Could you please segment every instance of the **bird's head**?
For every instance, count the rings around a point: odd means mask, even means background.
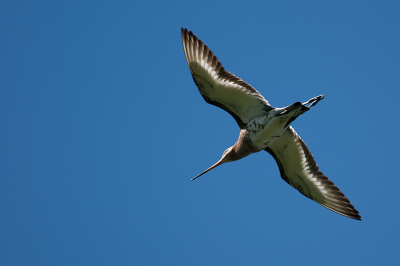
[[[233,146],[224,151],[224,152],[220,160],[216,163],[200,174],[195,177],[191,179],[192,181],[204,174],[220,165],[221,165],[224,163],[230,162],[235,160],[235,153],[234,146]]]

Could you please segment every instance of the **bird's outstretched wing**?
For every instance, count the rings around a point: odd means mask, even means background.
[[[188,65],[195,83],[206,102],[212,104],[225,110],[233,116],[239,125],[240,128],[244,128],[246,124],[254,118],[268,112],[273,109],[260,93],[250,85],[230,72],[226,71],[217,58],[209,48],[190,31],[182,28],[182,38],[183,46]]]
[[[281,176],[285,181],[304,195],[329,209],[344,216],[361,221],[361,217],[358,212],[350,202],[334,183],[327,178],[319,169],[317,164],[314,158],[304,142],[290,126],[282,135],[265,150],[271,154],[278,164]]]

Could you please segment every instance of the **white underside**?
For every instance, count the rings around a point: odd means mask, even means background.
[[[261,150],[264,149],[270,145],[282,135],[287,127],[288,127],[287,123],[298,111],[298,109],[293,110],[283,115],[276,117],[276,114],[281,112],[283,108],[277,108],[269,112],[267,115],[260,116],[254,119],[248,124],[247,129],[250,139],[255,147]]]

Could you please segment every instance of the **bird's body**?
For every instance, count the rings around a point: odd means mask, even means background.
[[[253,153],[264,150],[271,154],[278,164],[282,178],[293,187],[303,194],[327,208],[340,214],[354,219],[361,220],[358,212],[340,190],[320,171],[313,157],[305,144],[290,125],[294,120],[309,110],[313,106],[323,99],[323,95],[315,97],[303,103],[297,102],[283,108],[273,108],[257,90],[239,78],[225,70],[217,58],[207,46],[192,33],[182,28],[182,40],[186,59],[194,81],[203,97],[207,102],[223,109],[232,115],[240,127],[240,132],[238,140],[234,145],[226,150],[219,161],[199,175],[192,179],[193,180],[214,168],[224,163],[239,160]]]

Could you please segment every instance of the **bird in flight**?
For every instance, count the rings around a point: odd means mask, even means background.
[[[192,179],[193,180],[220,165],[228,162],[235,161],[257,152],[264,150],[271,154],[278,165],[282,179],[305,196],[325,207],[341,215],[361,221],[361,216],[343,193],[320,170],[314,158],[304,142],[290,125],[294,120],[306,112],[324,98],[324,94],[317,96],[303,103],[297,102],[282,108],[273,108],[259,92],[250,85],[225,69],[210,49],[190,31],[182,27],[181,32],[184,51],[187,62],[194,81],[205,101],[226,111],[233,116],[240,128],[238,141],[224,152],[220,160],[202,173]]]

